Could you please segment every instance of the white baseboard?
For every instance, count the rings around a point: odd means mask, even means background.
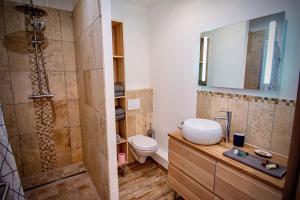
[[[154,155],[151,156],[154,160],[165,168],[168,169],[168,152],[165,151],[159,148]]]

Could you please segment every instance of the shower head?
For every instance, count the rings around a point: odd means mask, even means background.
[[[40,17],[47,16],[47,12],[42,9],[39,8],[30,4],[23,4],[25,5],[21,5],[15,6],[15,9],[20,12],[25,14],[26,15],[34,16],[36,17]]]
[[[40,33],[45,30],[46,26],[45,27],[45,22],[44,22],[40,20],[33,20],[32,23],[33,29],[39,33]]]

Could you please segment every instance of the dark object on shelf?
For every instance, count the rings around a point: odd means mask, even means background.
[[[7,198],[9,188],[9,184],[7,183],[0,183],[0,194],[1,200],[6,200]]]
[[[245,134],[239,133],[234,133],[233,140],[233,142],[234,146],[241,147],[243,147],[244,146]]]
[[[278,168],[274,169],[267,169],[264,165],[263,167],[262,163],[266,163],[265,159],[258,156],[254,155],[248,153],[248,155],[243,157],[236,155],[233,153],[234,149],[232,149],[227,151],[226,151],[222,154],[225,156],[244,164],[260,171],[264,173],[279,179],[282,179],[284,176],[287,170],[287,168],[283,166],[279,165],[278,166]],[[268,164],[278,164],[272,162],[268,161]]]

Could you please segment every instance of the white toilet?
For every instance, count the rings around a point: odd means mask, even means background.
[[[151,156],[153,154],[157,151],[159,146],[156,140],[146,136],[140,135],[135,135],[137,136],[132,136],[128,138],[129,144],[129,148],[135,159],[137,161],[142,164],[146,161],[147,156]]]

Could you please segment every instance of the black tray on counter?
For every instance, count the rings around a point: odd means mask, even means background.
[[[247,156],[242,157],[233,153],[234,149],[233,149],[226,151],[222,154],[225,156],[235,160],[260,171],[273,177],[280,179],[282,179],[286,173],[287,169],[286,167],[279,165],[278,165],[279,167],[275,169],[266,169],[261,163],[267,159],[258,156],[249,154],[249,152]],[[272,163],[271,161],[270,163]]]

